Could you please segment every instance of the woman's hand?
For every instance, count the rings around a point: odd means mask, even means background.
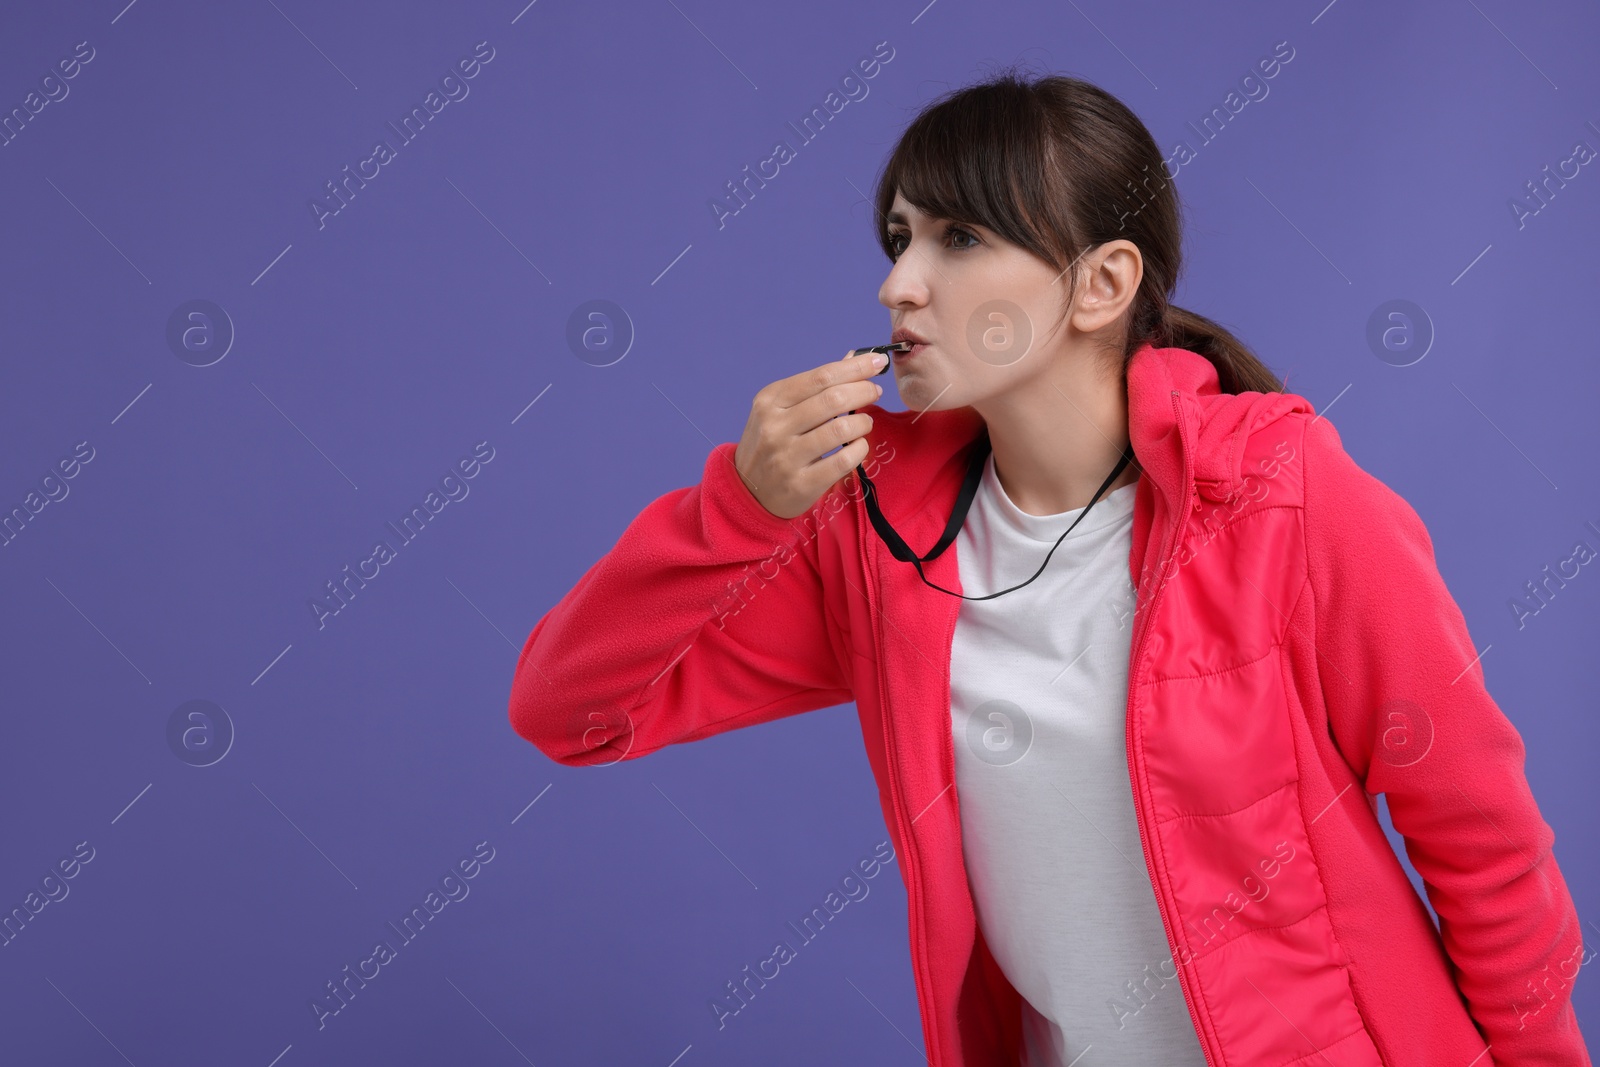
[[[756,394],[748,421],[735,454],[735,467],[752,494],[772,515],[788,519],[807,512],[823,494],[865,458],[870,447],[864,435],[872,428],[871,416],[863,413],[845,414],[876,400],[884,390],[870,379],[884,366],[885,354],[871,354],[865,357],[847,357],[769,384]]]

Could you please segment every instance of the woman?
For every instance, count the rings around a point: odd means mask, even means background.
[[[1216,323],[1169,304],[1180,266],[1180,210],[1154,139],[1124,104],[1079,79],[1002,76],[937,100],[908,127],[878,184],[875,226],[892,267],[880,290],[896,339],[916,342],[893,362],[905,413],[878,407],[877,363],[846,357],[762,388],[740,442],[713,449],[699,484],[658,497],[528,636],[509,705],[514,729],[564,766],[601,764],[853,699],[908,893],[912,963],[930,1064],[1417,1065],[1588,1064],[1569,998],[1583,952],[1577,916],[1525,777],[1521,738],[1487,693],[1477,654],[1415,510],[1347,457],[1334,428]],[[1381,792],[1442,923],[1437,930],[1374,815]]]

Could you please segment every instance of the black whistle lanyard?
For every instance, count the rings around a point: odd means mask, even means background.
[[[959,533],[974,499],[992,446],[986,428],[973,443],[965,477],[953,511],[941,537],[928,553],[919,557],[891,526],[880,509],[876,488],[860,463],[856,467],[869,517],[878,535],[895,559],[913,564],[924,583],[937,590],[964,599],[985,600],[1000,596],[1030,583],[1042,573],[1053,553],[1133,459],[1131,443],[1124,450],[1117,464],[1079,515],[1052,547],[1037,571],[1028,579],[1007,589],[981,596],[968,596],[932,583],[923,571],[922,563],[938,557],[952,544]]]

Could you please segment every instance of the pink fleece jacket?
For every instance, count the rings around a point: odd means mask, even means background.
[[[1193,351],[1143,346],[1127,368],[1130,435],[1140,466],[1129,567],[1137,592],[1127,711],[1128,766],[1144,852],[1184,996],[1208,1062],[1216,1067],[1474,1067],[1590,1064],[1569,998],[1585,954],[1577,914],[1523,770],[1523,740],[1488,693],[1477,650],[1436,566],[1429,534],[1412,506],[1349,459],[1332,424],[1294,393],[1220,394],[1214,366]],[[810,710],[853,701],[907,891],[911,959],[929,1062],[936,1067],[1017,1064],[1021,1002],[982,942],[964,869],[949,713],[950,645],[960,601],[928,588],[875,537],[853,474],[793,522],[769,514],[743,485],[726,442],[711,451],[700,483],[659,496],[530,632],[515,673],[508,712],[515,731],[564,766],[604,764]],[[951,511],[980,420],[974,411],[890,412],[876,406],[867,469],[888,519],[919,553],[935,543]],[[1380,792],[1441,922],[1437,931],[1375,817]],[[923,565],[931,582],[960,590],[955,551]]]

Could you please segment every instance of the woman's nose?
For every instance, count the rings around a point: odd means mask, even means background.
[[[917,271],[903,256],[892,268],[880,288],[879,297],[880,303],[891,309],[916,307],[925,304],[927,299],[927,286]]]

